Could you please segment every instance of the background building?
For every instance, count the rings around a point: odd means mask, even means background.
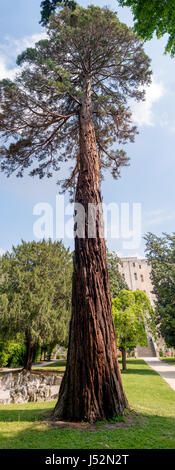
[[[154,306],[154,301],[155,297],[153,293],[153,286],[150,277],[151,268],[148,264],[147,259],[140,259],[136,257],[127,257],[125,258],[120,258],[122,263],[118,265],[118,268],[129,288],[133,291],[137,289],[143,290],[148,296],[150,300],[152,306]]]
[[[136,257],[127,257],[125,258],[120,258],[122,263],[118,265],[119,272],[121,273],[128,286],[130,290],[134,290],[138,289],[144,291],[148,296],[150,300],[152,307],[154,307],[155,296],[152,291],[153,291],[153,287],[150,276],[151,268],[148,264],[147,259],[140,259]],[[136,357],[155,357],[158,353],[158,347],[155,343],[152,337],[148,333],[148,347],[144,347],[136,346],[135,353]]]

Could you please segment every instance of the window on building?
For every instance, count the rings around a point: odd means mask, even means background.
[[[137,273],[134,273],[135,280],[139,279],[137,277]]]
[[[125,279],[125,274],[122,274],[124,281]]]
[[[144,282],[144,279],[142,274],[141,277],[141,282]]]
[[[135,262],[133,262],[133,267],[135,267]]]
[[[141,265],[139,265],[140,270],[141,269]]]

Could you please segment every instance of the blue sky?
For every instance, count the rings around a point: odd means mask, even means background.
[[[158,235],[164,232],[172,233],[174,231],[175,213],[174,177],[175,171],[175,160],[174,156],[175,140],[175,60],[163,54],[166,38],[159,40],[155,38],[143,46],[146,52],[152,60],[152,69],[153,73],[152,84],[146,92],[146,101],[132,106],[134,120],[138,126],[139,132],[134,144],[127,145],[127,152],[131,159],[130,166],[122,170],[121,177],[118,181],[113,180],[108,172],[102,185],[103,201],[108,204],[112,202],[117,203],[120,211],[122,203],[128,203],[130,208],[131,223],[132,227],[132,205],[136,203],[141,204],[142,224],[142,234],[150,231]],[[14,176],[7,179],[4,174],[0,174],[1,181],[0,190],[1,203],[0,212],[1,229],[0,234],[0,253],[19,243],[21,239],[28,240],[36,239],[33,233],[33,225],[36,219],[33,213],[34,206],[40,202],[47,202],[53,207],[54,221],[55,223],[55,202],[58,189],[56,185],[57,175],[52,179],[39,181],[26,175],[23,179],[18,179]],[[39,24],[41,0],[6,0],[1,7],[0,30],[0,79],[7,76],[14,78],[16,67],[15,61],[17,54],[40,39],[45,31]],[[99,6],[107,5],[118,11],[119,19],[128,25],[132,26],[132,16],[128,8],[120,9],[116,0],[99,0],[91,2],[85,1],[78,1],[81,5],[86,6],[92,3]],[[107,244],[110,250],[115,250],[122,256],[144,255],[144,242],[142,241],[137,248],[126,250],[122,239],[112,239],[107,236]],[[73,247],[73,241],[65,237],[63,241],[68,246]],[[67,195],[64,204],[68,203]]]

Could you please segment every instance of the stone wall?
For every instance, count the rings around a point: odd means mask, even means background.
[[[54,374],[50,375],[40,374],[36,374],[20,372],[16,374],[10,373],[4,374],[0,379],[0,403],[20,403],[35,402],[48,401],[57,399],[62,376]]]

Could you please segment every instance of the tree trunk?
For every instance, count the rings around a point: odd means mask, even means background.
[[[122,367],[123,371],[127,370],[126,361],[126,352],[125,348],[121,348],[122,356]]]
[[[61,384],[59,396],[52,418],[74,421],[86,421],[93,422],[103,418],[110,418],[116,415],[122,415],[129,406],[123,390],[117,356],[116,341],[113,323],[111,300],[108,277],[105,241],[100,235],[101,222],[98,213],[96,223],[96,236],[92,238],[88,237],[88,203],[96,204],[101,203],[100,184],[100,166],[92,115],[90,79],[86,84],[83,102],[80,113],[80,152],[79,175],[77,185],[75,202],[83,205],[85,212],[85,238],[76,236],[75,242],[74,266],[72,292],[72,315],[70,329],[68,354],[66,371]]]
[[[26,335],[26,358],[24,368],[24,370],[29,371],[31,371],[32,365],[33,356],[35,348],[34,347],[32,344],[31,338],[29,334],[27,337]]]

